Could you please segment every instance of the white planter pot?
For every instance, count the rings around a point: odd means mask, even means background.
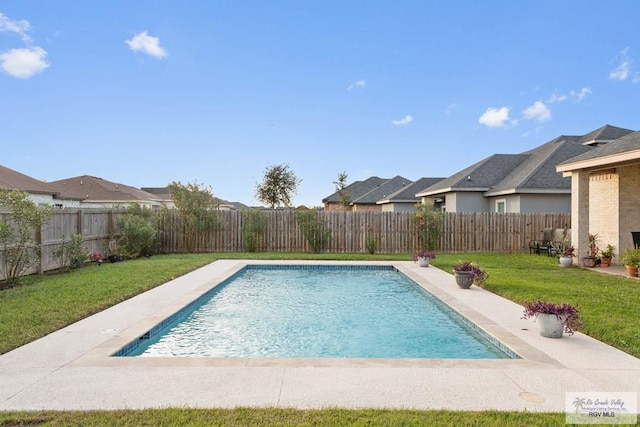
[[[554,314],[540,313],[536,315],[536,321],[538,325],[540,335],[544,337],[555,338],[562,338],[564,330],[564,321],[566,320],[566,316],[559,316],[559,318]]]
[[[560,258],[559,256],[559,262],[561,266],[562,267],[571,267],[573,264],[573,258],[571,257],[565,257],[561,256]]]
[[[418,265],[421,267],[429,267],[430,258],[418,258]]]

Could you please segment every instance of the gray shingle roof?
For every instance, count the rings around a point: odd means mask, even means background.
[[[357,204],[376,204],[377,201],[383,199],[413,183],[414,182],[401,176],[397,176],[388,180],[387,180],[367,193],[355,199],[352,199],[352,203]]]
[[[445,178],[423,177],[413,183],[402,188],[388,196],[378,201],[378,203],[382,202],[393,203],[403,202],[408,203],[413,202],[417,203],[421,199],[414,195],[421,190],[439,182]]]
[[[596,159],[596,158],[609,156],[634,151],[640,150],[640,131],[636,131],[628,134],[616,140],[604,145],[600,146],[559,163],[560,165],[569,164],[581,161]]]
[[[361,197],[375,189],[389,179],[374,177],[369,178],[364,181],[356,181],[344,188],[344,190],[351,200],[352,201]],[[335,192],[321,201],[324,203],[340,203],[340,198],[338,192]]]
[[[556,190],[570,193],[571,184],[570,179],[564,177],[554,169],[557,165],[573,157],[586,155],[597,150],[603,149],[615,143],[609,141],[617,137],[631,134],[631,130],[606,125],[600,128],[581,136],[563,135],[531,150],[518,154],[495,154],[417,193],[430,195],[454,191],[483,191],[488,196],[502,192],[523,192],[541,190]],[[607,143],[601,146],[584,145],[594,143]]]

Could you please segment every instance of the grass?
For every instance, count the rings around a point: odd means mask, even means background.
[[[374,255],[358,254],[217,253],[186,255],[165,255],[100,266],[90,265],[67,274],[27,277],[20,286],[0,291],[0,353],[4,353],[131,297],[220,258],[363,260],[411,260],[408,254]],[[444,411],[387,410],[383,409],[350,410],[342,409],[302,410],[279,408],[191,409],[187,408],[165,408],[159,409],[108,411],[60,411],[0,412],[0,425],[91,426],[114,425],[165,425],[196,426],[205,425],[332,426],[336,425],[367,426],[377,425],[510,426],[535,426],[564,425],[565,413],[555,413]],[[555,258],[521,254],[439,254],[432,264],[449,272],[460,259],[477,261],[490,275],[484,288],[517,302],[538,297],[554,302],[569,302],[577,305],[585,322],[584,332],[640,358],[640,331],[635,320],[640,309],[640,281],[577,268],[563,269],[558,267]]]

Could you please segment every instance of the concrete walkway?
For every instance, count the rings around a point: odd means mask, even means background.
[[[114,358],[109,355],[250,261],[221,260],[122,303],[6,354],[0,356],[0,410],[73,409],[77,410],[164,407],[222,407],[247,406],[313,408],[332,407],[360,408],[364,407],[479,410],[490,409],[565,412],[565,392],[640,392],[640,360],[579,333],[558,340],[540,337],[532,320],[521,320],[522,307],[474,286],[468,290],[458,289],[452,275],[432,267],[422,268],[411,262],[353,262],[357,264],[392,264],[522,356],[520,360],[326,359],[156,358]],[[336,262],[307,262],[315,264],[340,264]],[[264,264],[282,262],[251,261]]]

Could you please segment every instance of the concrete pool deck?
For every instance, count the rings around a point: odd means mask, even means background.
[[[640,360],[580,333],[560,339],[542,338],[532,320],[523,320],[521,306],[474,286],[468,290],[459,290],[452,275],[433,267],[421,268],[411,262],[349,262],[355,264],[393,265],[460,312],[524,358],[517,359],[469,360],[443,359],[363,359],[115,358],[111,354],[246,264],[345,264],[331,261],[272,261],[220,260],[62,329],[8,353],[0,356],[0,410],[62,410],[135,409],[155,407],[232,407],[239,406],[321,408],[325,407],[481,410],[487,409],[565,412],[565,392],[640,392]]]

